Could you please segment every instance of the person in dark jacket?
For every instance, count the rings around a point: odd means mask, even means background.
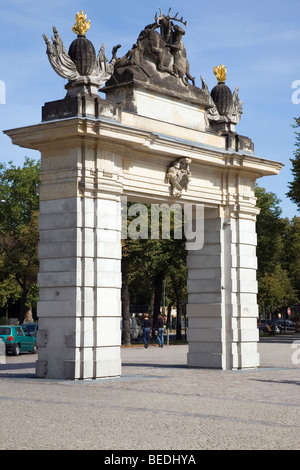
[[[145,314],[143,325],[143,335],[144,347],[147,348],[148,348],[149,344],[150,334],[150,326],[151,328],[149,316],[148,314]]]

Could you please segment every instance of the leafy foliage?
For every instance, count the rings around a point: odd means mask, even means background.
[[[38,243],[38,216],[39,200],[37,192],[39,177],[40,163],[25,157],[24,167],[16,167],[10,161],[9,166],[0,163],[0,192],[2,202],[0,206],[0,242],[1,246],[0,261],[1,270],[0,277],[0,307],[18,301],[20,305],[19,320],[23,321],[30,294],[36,284],[38,269],[38,257],[37,253]]]
[[[175,285],[173,299],[178,297],[182,298],[183,292],[185,292],[186,276],[186,262],[185,239],[174,239],[173,233],[174,227],[174,218],[177,215],[171,212],[170,223],[170,238],[162,239],[161,220],[160,221],[160,238],[151,238],[151,209],[148,205],[148,213],[143,216],[147,218],[146,223],[144,219],[140,219],[140,224],[148,227],[148,231],[143,230],[144,238],[140,239],[129,238],[123,241],[123,260],[125,260],[127,268],[127,280],[129,288],[131,303],[145,304],[149,304],[153,303],[153,324],[155,325],[157,317],[160,312],[162,301],[163,283],[165,279],[169,279],[169,286]],[[132,217],[128,216],[128,226],[132,221]],[[130,209],[130,202],[128,206]],[[181,317],[179,313],[180,321]]]
[[[258,241],[257,251],[258,263],[258,273],[261,274],[261,273],[273,271],[277,264],[281,262],[283,251],[283,238],[284,224],[281,218],[281,210],[279,206],[280,201],[275,194],[267,192],[264,188],[256,187],[255,192],[257,200],[257,205],[260,209],[260,213],[257,217],[257,226],[256,226]]]
[[[300,131],[295,131],[296,136],[296,140],[295,145],[296,149],[294,153],[295,158],[291,159],[290,160],[292,164],[292,169],[291,169],[294,179],[289,185],[289,190],[286,195],[295,203],[298,205],[300,211]],[[296,129],[300,127],[300,118],[296,118],[293,127]]]
[[[275,194],[266,192],[264,188],[256,187],[257,206],[260,208],[260,213],[257,218],[257,247],[258,269],[257,277],[258,279],[258,301],[261,313],[265,313],[270,316],[284,311],[286,300],[290,306],[299,301],[297,294],[299,281],[296,276],[299,272],[300,266],[300,234],[299,230],[300,226],[300,221],[297,217],[291,222],[287,219],[281,218],[280,201]]]

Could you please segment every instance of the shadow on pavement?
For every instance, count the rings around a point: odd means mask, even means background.
[[[0,378],[34,378],[36,377],[35,370],[35,361],[31,361],[33,362],[11,363],[0,364]],[[26,370],[28,370],[28,372],[22,372]],[[33,370],[33,372],[29,372],[29,370]]]
[[[258,382],[262,382],[275,383],[291,385],[295,385],[299,386],[300,385],[300,381],[298,380],[280,380],[268,379],[270,380],[264,379],[252,379],[250,380],[254,380]]]
[[[134,367],[142,367],[161,368],[170,368],[174,369],[179,368],[188,368],[186,364],[168,364],[148,363],[144,363],[140,362],[132,363],[128,363],[123,361],[122,364],[123,366]]]
[[[300,334],[290,333],[286,333],[288,334],[280,334],[273,336],[260,336],[259,339],[259,343],[281,343],[290,344],[294,342],[295,341],[300,340]]]

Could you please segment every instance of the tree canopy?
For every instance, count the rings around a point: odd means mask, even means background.
[[[0,244],[1,248],[0,257],[0,307],[10,304],[19,303],[19,321],[23,322],[26,308],[30,306],[30,295],[37,291],[36,287],[38,268],[38,215],[39,203],[38,190],[40,163],[26,157],[23,166],[15,166],[10,161],[8,165],[0,163],[0,194],[1,198],[0,211]]]
[[[186,256],[184,237],[179,239],[174,238],[174,221],[176,218],[176,213],[170,212],[170,238],[162,238],[161,219],[160,220],[160,229],[153,239],[151,235],[151,214],[151,207],[147,206],[147,213],[143,214],[146,219],[147,223],[143,223],[144,219],[139,217],[134,220],[135,224],[139,218],[140,226],[144,226],[144,230],[141,231],[141,239],[133,238],[130,237],[123,241],[123,290],[128,285],[130,298],[130,302],[134,304],[148,304],[153,306],[153,317],[152,315],[153,326],[155,326],[157,318],[161,310],[162,304],[163,284],[168,278],[169,293],[174,285],[173,296],[173,301],[176,306],[177,303],[178,319],[178,325],[180,319],[180,325],[177,334],[181,336],[181,307],[186,287],[186,264],[185,260]],[[129,227],[133,220],[129,215],[128,220]],[[130,208],[131,204],[129,202],[128,206],[130,215]],[[126,279],[124,275],[126,269]]]
[[[296,204],[298,205],[298,210],[300,210],[300,134],[299,130],[294,132],[296,136],[295,145],[296,149],[294,153],[295,158],[290,159],[292,166],[291,171],[294,178],[292,182],[289,183],[289,190],[286,195]],[[299,129],[300,125],[300,118],[295,118],[295,123],[293,126],[295,129]]]
[[[257,247],[258,269],[257,275],[258,283],[258,301],[261,314],[270,316],[279,313],[284,313],[285,306],[286,302],[291,305],[298,303],[299,283],[297,276],[300,262],[300,234],[299,230],[300,224],[300,219],[296,218],[292,221],[281,217],[280,201],[274,193],[268,192],[263,188],[257,186],[255,190],[257,201],[257,205],[260,209],[260,213],[257,217]]]

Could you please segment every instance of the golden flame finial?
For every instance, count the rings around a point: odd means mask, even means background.
[[[226,77],[227,71],[225,66],[221,64],[220,66],[215,66],[213,67],[213,71],[219,83],[223,83],[226,81]]]
[[[76,17],[76,22],[73,27],[72,30],[75,34],[81,35],[85,35],[85,33],[89,30],[90,26],[90,20],[86,21],[87,17],[87,15],[84,15],[84,11],[80,11],[82,12],[77,12]]]

